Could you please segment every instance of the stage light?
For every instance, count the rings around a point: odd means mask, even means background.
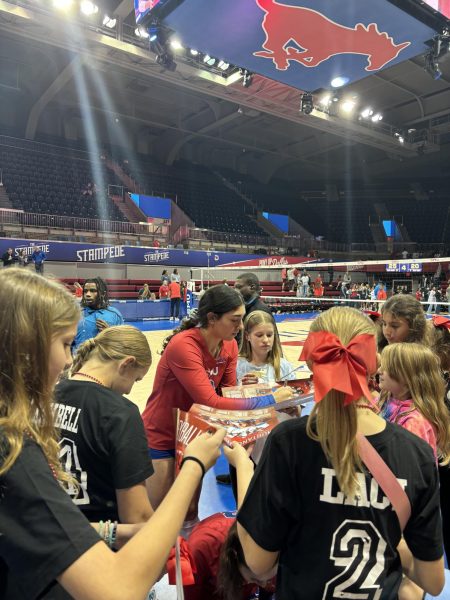
[[[105,15],[102,22],[103,26],[104,26],[110,29],[113,29],[116,25],[117,20],[114,18],[112,18],[107,15]]]
[[[198,50],[194,49],[190,49],[190,54],[193,56],[198,56],[199,53]]]
[[[432,51],[425,56],[425,68],[426,72],[430,74],[433,79],[436,80],[441,79],[442,73],[439,67],[437,56],[434,55]]]
[[[353,110],[356,104],[357,103],[353,100],[348,99],[348,100],[343,101],[341,105],[340,105],[343,112],[347,113],[351,113]]]
[[[367,108],[366,108],[360,113],[361,117],[367,119],[373,115],[374,113],[372,108],[368,107]]]
[[[68,10],[72,7],[73,3],[73,0],[53,0],[53,7],[59,10]]]
[[[383,115],[382,117],[381,113],[375,113],[371,118],[372,122],[374,122],[374,123],[382,120],[383,119]]]
[[[95,4],[89,0],[83,0],[80,4],[80,9],[83,14],[87,16],[91,16],[98,13],[99,9],[99,7]]]
[[[313,99],[312,95],[309,93],[304,93],[301,95],[300,106],[300,112],[302,112],[307,115],[311,113],[314,108]]]
[[[337,88],[341,87],[345,85],[349,82],[349,77],[339,76],[334,78],[331,81],[331,85],[333,88]]]
[[[150,35],[146,28],[142,26],[138,26],[134,31],[136,36],[142,39],[147,39],[151,36]]]
[[[318,102],[321,106],[328,107],[332,100],[331,94],[325,94],[325,95],[321,97],[318,101]]]
[[[220,60],[218,64],[218,68],[225,71],[226,70],[229,68],[230,64],[225,62],[222,60]]]
[[[203,59],[203,62],[209,66],[214,66],[216,59],[207,54],[206,54]]]
[[[178,39],[175,39],[170,42],[170,44],[171,48],[176,51],[184,49],[181,43]]]

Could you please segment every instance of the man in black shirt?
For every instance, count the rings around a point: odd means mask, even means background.
[[[238,276],[233,287],[240,292],[243,297],[245,304],[246,316],[250,313],[256,310],[262,310],[271,314],[270,308],[260,299],[261,289],[259,279],[254,273],[247,272]]]
[[[2,255],[1,260],[3,261],[3,265],[4,267],[8,267],[13,265],[15,260],[14,257],[12,248],[8,248],[8,250]]]

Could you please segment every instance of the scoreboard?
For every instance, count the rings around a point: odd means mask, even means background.
[[[422,263],[405,263],[391,262],[386,264],[386,272],[395,273],[422,273]]]

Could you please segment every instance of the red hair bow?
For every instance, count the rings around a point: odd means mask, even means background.
[[[438,316],[436,315],[432,317],[433,324],[435,327],[439,327],[444,328],[448,330],[450,330],[450,319],[442,316]]]
[[[335,390],[345,394],[344,406],[363,397],[372,402],[372,396],[368,387],[367,375],[376,372],[376,350],[374,336],[369,334],[361,334],[352,339],[346,347],[336,335],[325,331],[310,332],[300,356],[300,360],[310,360],[314,363],[312,367],[314,378],[315,402],[319,402],[330,390]]]
[[[190,553],[189,546],[185,539],[180,536],[179,538],[180,548],[180,562],[183,585],[193,585],[195,581],[194,575],[197,571],[194,559]],[[170,585],[176,585],[176,551],[174,546],[170,552],[166,565]]]

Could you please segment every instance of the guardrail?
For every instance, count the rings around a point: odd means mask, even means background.
[[[69,229],[75,231],[90,231],[105,232],[138,235],[156,235],[161,236],[161,228],[157,225],[104,220],[91,218],[62,216],[46,214],[28,213],[21,210],[4,209],[0,209],[0,226],[9,225],[19,225],[23,227],[52,228],[50,229]]]

